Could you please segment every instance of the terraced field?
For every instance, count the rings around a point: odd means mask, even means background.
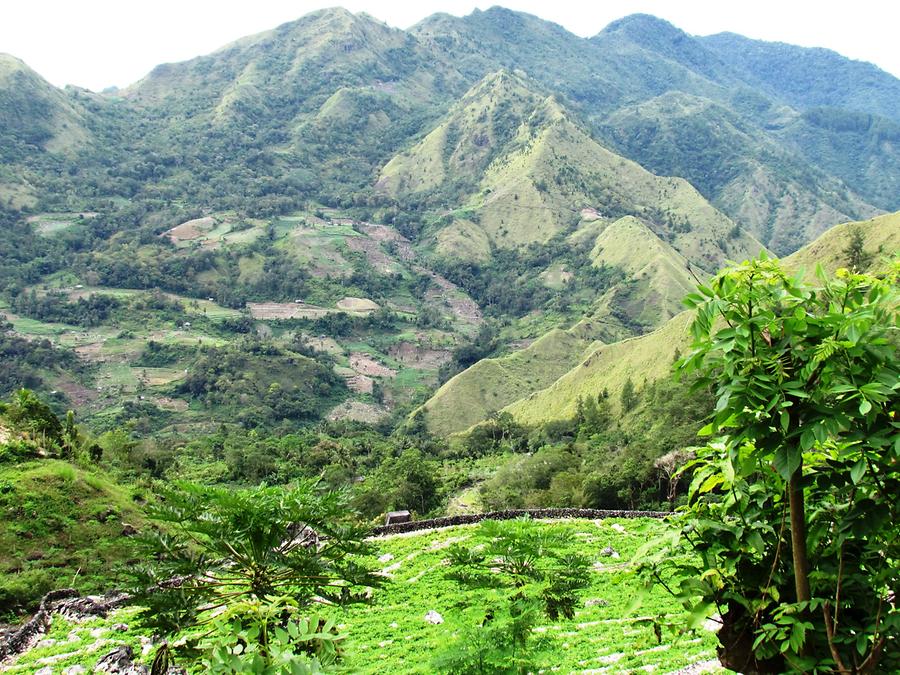
[[[634,602],[641,586],[630,562],[640,545],[668,525],[652,519],[561,520],[534,523],[564,536],[567,552],[584,554],[593,561],[590,585],[582,594],[573,620],[543,621],[532,632],[534,672],[595,673],[672,673],[699,663],[695,672],[724,672],[714,664],[716,638],[710,630],[702,629],[680,635],[665,625],[665,617],[678,609],[661,589],[652,593],[637,607]],[[456,543],[474,547],[488,542],[479,525],[468,525],[372,539],[376,550],[368,562],[381,569],[389,583],[374,592],[371,604],[329,610],[346,636],[339,673],[441,673],[437,659],[466,629],[476,629],[484,622],[487,611],[503,603],[499,590],[465,588],[446,576],[447,550]],[[56,617],[47,638],[31,651],[6,664],[9,672],[22,673],[49,666],[54,673],[76,664],[91,668],[101,656],[120,643],[132,646],[140,662],[150,664],[154,649],[134,619],[134,608],[121,609],[106,618],[81,624]],[[178,661],[192,672],[201,672],[185,660]],[[662,619],[659,637],[653,627],[656,619]]]

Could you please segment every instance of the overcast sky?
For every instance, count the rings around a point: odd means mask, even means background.
[[[869,61],[900,78],[900,40],[896,39],[900,18],[900,3],[895,0],[810,1],[778,0],[554,0],[511,0],[481,3],[458,0],[424,0],[392,2],[385,0],[346,0],[339,2],[264,0],[29,0],[4,3],[0,25],[0,51],[16,55],[56,85],[74,84],[98,91],[111,85],[124,86],[139,79],[158,63],[178,61],[207,53],[242,36],[266,30],[318,8],[340,4],[354,12],[363,11],[395,27],[406,28],[437,11],[460,15],[499,4],[559,23],[572,32],[585,37],[595,34],[611,21],[634,12],[654,13],[695,36],[730,31],[759,39],[830,48],[852,58]]]

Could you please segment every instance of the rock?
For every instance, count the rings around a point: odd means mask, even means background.
[[[135,526],[128,523],[122,523],[123,527],[121,535],[127,537],[134,536],[138,534],[138,530]]]
[[[111,630],[121,632],[127,632],[129,628],[127,624],[123,623],[116,623],[111,626]]]
[[[87,672],[86,668],[80,665],[73,665],[63,669],[62,675],[80,675]]]
[[[626,530],[623,525],[616,523],[612,523],[614,524],[611,524],[612,529],[621,534],[625,534]]]
[[[607,600],[600,598],[593,598],[585,600],[585,607],[592,607],[596,606],[603,607],[609,606],[609,602]]]
[[[399,628],[399,624],[396,622],[392,622],[390,625],[391,628]]]
[[[91,630],[89,635],[94,638],[98,638],[104,635],[109,630],[104,627],[99,627]]]
[[[390,561],[393,560],[394,556],[390,553],[386,553],[378,558],[378,562],[385,563]]]
[[[51,647],[57,644],[57,640],[51,638],[43,639],[36,643],[35,648],[42,648]]]
[[[607,546],[601,551],[601,555],[609,557],[614,555],[616,552],[611,546]]]
[[[121,675],[146,675],[149,671],[145,666],[135,665],[133,662],[134,655],[131,647],[127,645],[122,645],[114,649],[101,658],[95,667],[95,672],[102,672],[113,673]]]
[[[35,675],[53,675],[53,669],[48,666],[46,666],[36,671],[35,670]]]
[[[439,613],[434,610],[430,610],[425,616],[425,621],[435,625],[442,624],[444,621],[443,617]]]

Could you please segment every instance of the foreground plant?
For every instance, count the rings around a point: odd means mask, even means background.
[[[529,655],[529,645],[533,635],[532,630],[542,615],[554,620],[573,618],[579,594],[589,583],[589,560],[583,556],[562,554],[566,542],[561,536],[526,519],[505,521],[483,521],[478,535],[488,540],[484,546],[468,547],[457,544],[450,548],[448,577],[469,588],[488,588],[496,591],[497,602],[488,608],[480,626],[470,627],[459,640],[437,658],[435,664],[442,672],[463,673],[513,673],[528,672],[532,665]]]
[[[694,349],[680,364],[681,371],[698,373],[700,385],[713,384],[719,398],[711,421],[700,433],[721,438],[698,451],[696,460],[685,467],[694,473],[682,529],[648,559],[648,571],[662,583],[678,559],[678,572],[690,577],[674,589],[699,618],[716,609],[722,618],[720,657],[724,665],[741,672],[806,672],[871,673],[900,671],[900,611],[896,599],[900,578],[900,425],[897,415],[899,380],[897,350],[898,264],[882,279],[841,270],[833,280],[819,272],[820,287],[812,288],[787,275],[777,263],[762,257],[726,271],[687,300],[698,311],[693,325]],[[687,548],[696,554],[686,558],[676,555]]]
[[[280,636],[283,630],[294,640],[292,625],[305,634],[310,632],[299,623],[301,610],[315,603],[340,604],[366,600],[362,590],[379,585],[381,579],[358,561],[371,548],[362,540],[367,531],[354,523],[343,493],[320,491],[315,481],[305,481],[286,489],[263,486],[240,490],[180,483],[163,490],[157,503],[149,509],[149,516],[160,524],[160,530],[147,535],[143,541],[150,564],[137,571],[140,584],[135,601],[147,608],[143,617],[170,634],[189,626],[207,627],[216,615],[239,621],[254,637],[244,640],[243,656],[251,652],[251,644],[256,640],[255,654],[265,659],[272,650],[270,636]],[[222,642],[223,648],[234,649],[235,643],[229,638]],[[212,635],[221,623],[222,619],[215,619]]]
[[[290,596],[269,601],[249,600],[235,604],[210,621],[211,633],[198,645],[205,653],[202,663],[205,671],[217,675],[248,673],[263,675],[285,674],[304,675],[323,672],[338,659],[339,643],[345,638],[335,630],[333,621],[303,615],[301,608]]]

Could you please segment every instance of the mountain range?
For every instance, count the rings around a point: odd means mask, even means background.
[[[285,387],[294,373],[336,372],[351,390],[331,382],[300,417],[332,413],[368,420],[417,406],[450,377],[424,407],[430,428],[442,434],[463,430],[506,406],[522,419],[534,419],[530,404],[554,411],[538,394],[586,363],[603,363],[631,343],[679,315],[681,296],[725,264],[761,251],[788,256],[839,222],[865,221],[900,208],[900,81],[875,67],[824,50],[761,42],[728,33],[698,38],[650,15],[632,15],[614,22],[592,38],[582,38],[537,17],[497,7],[460,17],[436,13],[406,31],[342,9],[322,10],[183,63],[163,64],[126,89],[99,94],[74,87],[56,89],[14,56],[0,55],[0,206],[6,242],[0,284],[14,334],[49,336],[54,349],[73,349],[96,368],[87,375],[44,371],[43,380],[77,397],[102,418],[121,414],[121,396],[154,400],[178,413],[159,426],[194,419],[181,406],[225,406],[193,375],[211,365],[187,349],[171,355],[166,378],[140,375],[149,341],[227,349],[252,334],[288,351],[260,356],[255,395],[276,419],[295,419],[266,398],[269,386]],[[135,306],[156,292],[178,306],[146,306],[141,325],[101,317],[91,331],[73,329],[62,307],[98,296]],[[556,406],[569,411],[575,399],[557,395]],[[873,220],[878,226],[896,228],[896,220]],[[317,358],[319,371],[298,365]]]

